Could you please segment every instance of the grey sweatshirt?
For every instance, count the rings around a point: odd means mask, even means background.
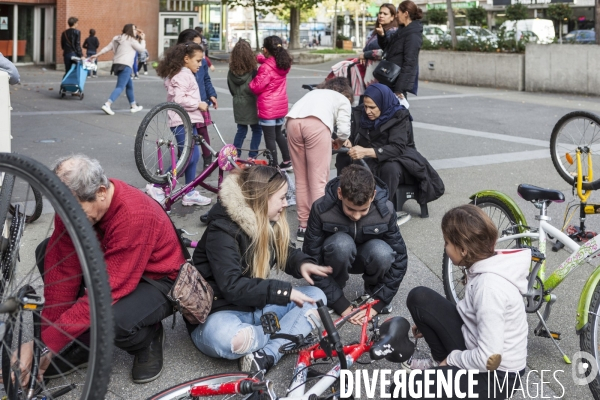
[[[527,292],[527,282],[531,261],[531,252],[528,248],[518,250],[497,250],[497,255],[478,262],[469,268],[464,298],[458,303],[457,309],[463,320],[462,331],[467,349],[463,351],[456,350],[451,352],[447,358],[448,365],[456,366],[462,369],[474,369],[483,372],[494,370],[517,372],[526,367],[528,326],[522,295]]]
[[[9,84],[12,85],[20,83],[20,76],[18,71],[14,64],[0,53],[0,70],[7,72],[9,76]]]
[[[113,59],[113,63],[126,65],[133,68],[134,59],[137,52],[141,52],[145,50],[146,46],[145,39],[140,42],[128,35],[122,34],[113,38],[108,45],[101,50],[96,56],[99,56],[113,50],[115,54]]]

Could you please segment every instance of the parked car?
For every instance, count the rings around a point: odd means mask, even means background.
[[[484,28],[477,26],[460,26],[455,28],[456,35],[459,42],[465,40],[469,38],[483,40],[487,41],[493,44],[497,43],[497,36],[488,30]],[[444,40],[451,40],[450,32],[447,32],[445,36],[444,35]]]
[[[595,44],[596,42],[595,31],[591,30],[576,30],[570,32],[563,37],[563,43],[578,44]]]
[[[526,20],[512,21],[505,21],[499,28],[505,28],[507,33],[514,32],[515,34],[515,38],[519,39],[523,37],[523,32],[533,32],[537,37],[537,43],[546,44],[553,43],[555,36],[554,21],[547,19],[524,19]]]
[[[444,31],[440,28],[436,26],[431,26],[427,25],[423,27],[423,34],[430,42],[435,43],[443,39],[444,35]]]

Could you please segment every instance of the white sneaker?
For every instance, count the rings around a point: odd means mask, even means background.
[[[408,213],[403,211],[399,211],[395,214],[397,214],[397,223],[398,227],[399,227],[410,220],[411,220],[412,216]]]
[[[115,113],[116,112],[112,111],[111,107],[105,104],[100,108],[108,115],[114,115]]]
[[[146,193],[159,203],[162,203],[165,199],[165,193],[163,189],[159,187],[154,186],[154,185],[150,183],[146,185]]]
[[[431,369],[437,367],[439,363],[435,362],[431,357],[421,358],[415,358],[411,357],[408,361],[401,363],[401,367],[407,371],[416,370],[422,370]]]
[[[143,106],[139,105],[134,106],[136,107],[131,107],[130,110],[131,113],[135,113],[141,111],[143,108]]]
[[[212,200],[210,198],[203,196],[197,191],[193,191],[183,196],[182,201],[182,205],[186,206],[201,205],[208,205],[210,204]]]
[[[148,72],[145,72],[142,74],[147,75],[148,75]]]

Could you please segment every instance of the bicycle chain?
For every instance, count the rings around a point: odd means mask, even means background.
[[[20,206],[16,205],[14,214],[11,223],[9,237],[9,241],[7,249],[3,252],[1,262],[2,282],[0,286],[0,297],[3,297],[5,286],[11,279],[10,274],[15,270],[16,262],[19,258],[19,249],[24,227],[25,217],[24,213],[20,213],[19,211]]]
[[[319,342],[318,338],[311,333],[304,338],[305,342],[301,345],[291,342],[287,343],[283,345],[278,349],[281,354],[294,354],[299,352],[303,350],[306,350],[313,346]]]

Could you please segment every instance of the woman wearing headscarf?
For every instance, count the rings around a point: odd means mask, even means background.
[[[398,98],[391,89],[382,84],[376,83],[366,89],[364,97],[364,104],[353,108],[351,132],[351,138],[343,144],[350,148],[347,157],[339,153],[336,163],[339,175],[344,167],[353,160],[364,159],[374,175],[383,181],[387,186],[390,200],[394,197],[397,187],[404,182],[406,174],[412,175],[419,183],[419,191],[416,195],[416,199],[421,205],[439,198],[444,192],[444,185],[438,174],[428,162],[416,149],[413,135],[410,112],[401,105]]]

